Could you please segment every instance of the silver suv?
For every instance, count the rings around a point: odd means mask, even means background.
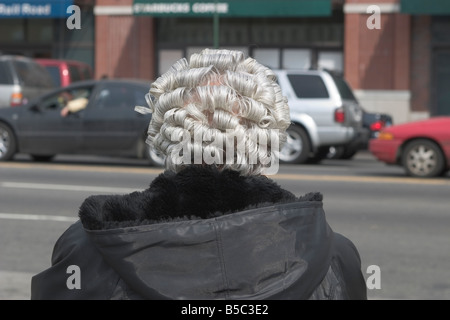
[[[24,104],[30,100],[35,98],[48,91],[55,88],[50,75],[46,69],[40,65],[33,59],[21,56],[9,55],[0,55],[0,108],[7,107],[12,107]]]
[[[323,70],[274,70],[276,74],[283,93],[288,99],[292,123],[288,130],[288,140],[280,155],[281,162],[295,164],[311,162],[318,162],[327,157],[330,147],[343,146],[354,146],[363,145],[369,138],[369,132],[362,124],[363,111],[354,96],[350,87],[342,76]]]

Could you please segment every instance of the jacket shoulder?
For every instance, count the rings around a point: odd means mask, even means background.
[[[115,271],[111,269],[95,247],[93,245],[86,232],[79,221],[69,227],[59,238],[55,244],[53,250],[50,267],[36,275],[32,277],[31,286],[31,300],[38,299],[48,300],[55,299],[59,300],[68,299],[109,299],[112,295],[119,281],[119,277]]]
[[[365,281],[361,269],[361,260],[357,249],[353,242],[341,234],[334,233],[333,237],[332,254],[329,268],[326,274],[320,284],[309,298],[311,300],[367,300],[367,291]]]
[[[338,233],[334,233],[333,250],[333,259],[335,263],[335,267],[342,276],[346,289],[348,299],[354,300],[367,299],[367,289],[366,284],[361,267],[361,257],[354,243],[348,238]]]

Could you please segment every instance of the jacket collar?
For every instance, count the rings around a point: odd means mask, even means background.
[[[241,176],[238,172],[229,170],[220,171],[211,166],[190,166],[177,173],[167,171],[161,174],[153,180],[149,188],[141,192],[135,192],[125,195],[103,196],[92,196],[86,199],[80,208],[79,215],[84,227],[91,230],[133,226],[158,222],[187,220],[194,219],[206,219],[257,207],[262,207],[276,203],[285,203],[299,201],[322,201],[322,195],[318,193],[311,193],[299,198],[288,191],[283,189],[275,182],[265,176]]]

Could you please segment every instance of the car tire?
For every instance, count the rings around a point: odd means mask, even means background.
[[[11,159],[12,159],[16,152],[17,144],[15,136],[13,132],[10,127],[3,123],[0,123],[0,161],[7,161]]]
[[[419,139],[408,143],[403,150],[401,162],[407,174],[407,175],[417,177],[435,177],[441,175],[445,169],[445,160],[441,150],[436,143],[429,140]]]
[[[331,146],[327,154],[327,158],[330,159],[342,159],[343,153],[344,155],[345,150],[343,146]]]
[[[344,146],[333,146],[329,148],[329,151],[326,157],[329,159],[345,160],[349,160],[353,158],[356,154],[358,150],[354,148],[347,148]]]
[[[353,158],[358,152],[358,150],[356,149],[345,149],[343,153],[340,158],[345,160],[349,160]]]
[[[308,158],[311,149],[310,145],[309,138],[305,130],[299,126],[295,125],[291,125],[286,131],[287,135],[287,140],[280,152],[279,158],[281,163],[290,164],[300,164],[305,163]]]
[[[329,153],[330,148],[328,147],[319,147],[315,154],[307,159],[305,163],[310,164],[318,164],[322,162],[322,160],[326,159]]]

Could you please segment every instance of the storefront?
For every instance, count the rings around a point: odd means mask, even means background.
[[[368,111],[390,113],[396,124],[440,114],[450,114],[449,105],[450,51],[450,2],[446,0],[382,0],[378,1],[360,0],[240,0],[159,1],[145,0],[96,0],[94,11],[95,16],[96,52],[95,67],[98,78],[102,75],[153,79],[166,70],[176,60],[207,47],[223,47],[240,49],[272,68],[298,68],[321,67],[342,71],[354,89],[360,101]],[[378,19],[377,26],[371,28],[368,24],[369,19]]]
[[[307,68],[315,66],[321,66],[342,71],[343,61],[343,18],[342,11],[333,11],[330,0],[308,1],[274,1],[260,0],[203,2],[193,1],[179,1],[151,2],[144,0],[134,0],[133,11],[134,15],[150,15],[156,18],[155,22],[157,61],[156,74],[164,72],[173,62],[182,57],[197,52],[206,47],[222,47],[239,49],[272,68]]]
[[[413,76],[418,84],[412,83],[415,90],[429,111],[431,115],[450,115],[450,5],[450,1],[436,0],[423,1],[415,0],[401,0],[401,12],[412,16],[413,25],[412,38],[421,36],[422,49],[416,48],[421,52],[422,59],[415,53],[417,59],[412,66],[412,70],[416,70]],[[420,108],[416,101],[413,101],[412,110]]]
[[[120,56],[113,55],[107,62],[102,58],[106,53],[97,52],[98,72],[104,74],[133,74],[133,70],[138,70],[138,75],[142,75],[142,64],[147,65],[140,57],[144,54],[145,59],[153,58],[151,69],[153,78],[166,71],[174,61],[207,47],[224,47],[242,50],[272,68],[306,68],[318,66],[343,71],[343,18],[342,7],[334,7],[331,0],[301,0],[297,1],[285,0],[237,0],[215,1],[167,1],[129,0],[127,5],[118,6],[107,0],[98,0],[95,10],[97,25],[97,43],[113,43],[112,48],[124,48],[136,52],[134,56],[122,51]],[[128,60],[128,65],[125,69],[117,64]],[[114,36],[106,34],[104,31],[112,28]],[[139,67],[136,60],[140,60]]]
[[[94,57],[93,1],[89,1],[59,0],[0,0],[0,54],[17,54],[32,57],[48,57],[80,60],[93,65]],[[67,19],[73,13],[67,9],[72,5],[76,5],[81,9],[80,14],[81,26],[80,30],[69,29],[66,24]]]

